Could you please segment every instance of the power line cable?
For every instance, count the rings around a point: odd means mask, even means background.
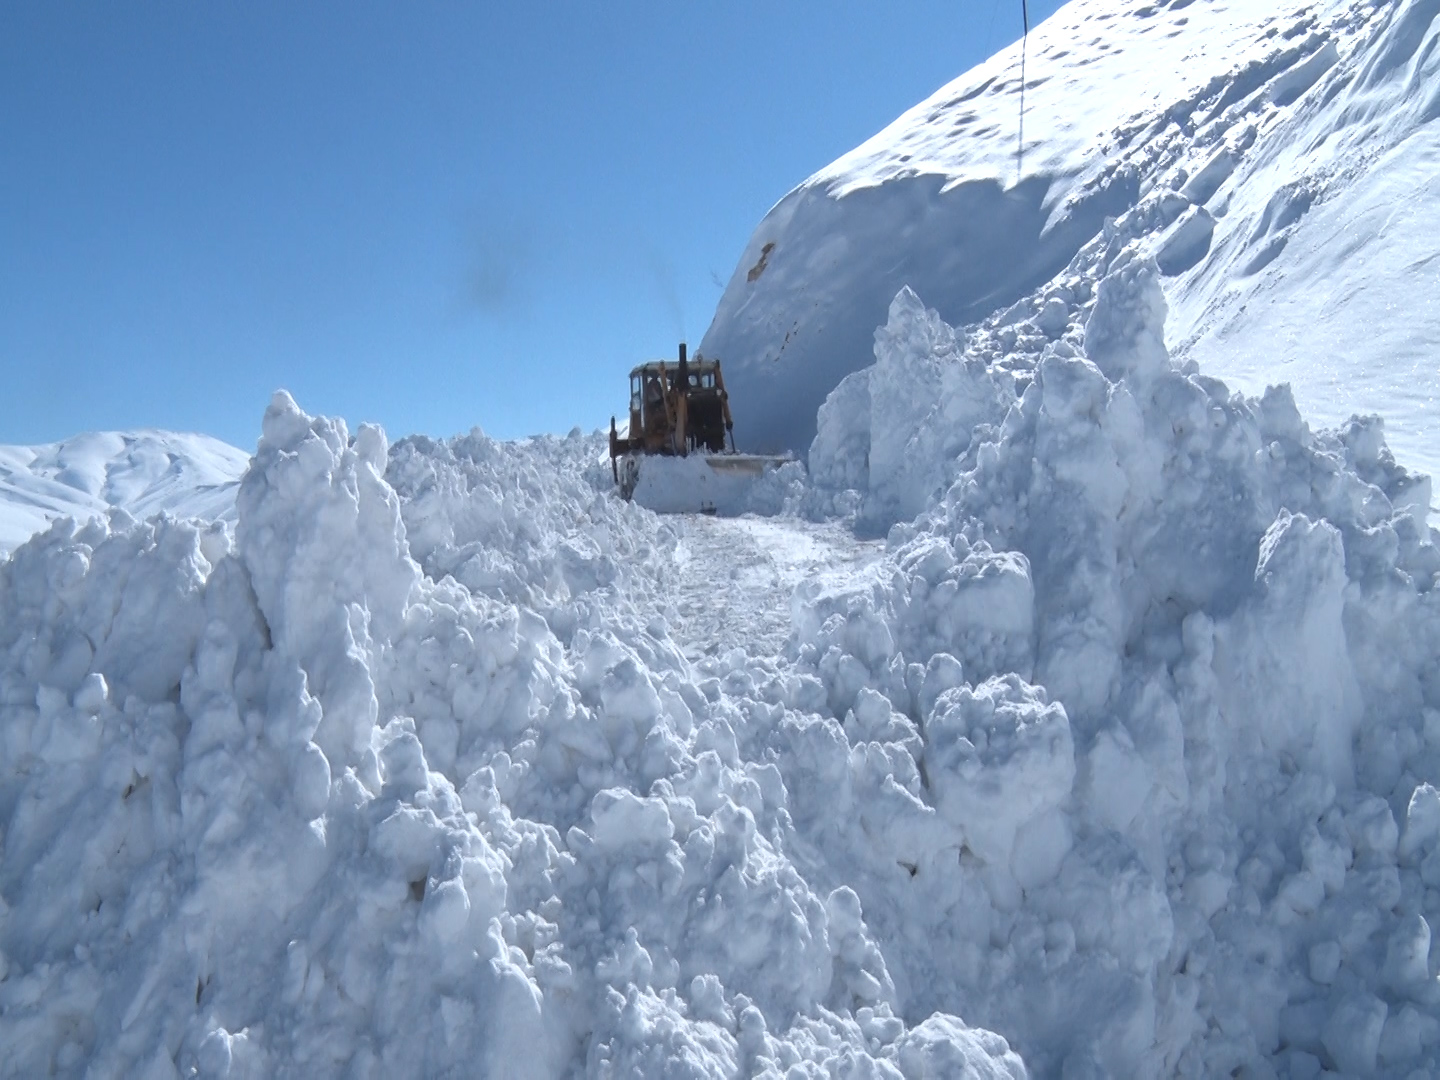
[[[1026,57],[1028,41],[1028,0],[1021,0],[1023,26],[1020,80],[1020,105],[1017,152],[1017,188],[1021,180],[1023,167],[1023,131],[1026,72]]]

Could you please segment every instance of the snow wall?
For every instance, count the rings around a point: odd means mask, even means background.
[[[1164,195],[1145,230],[1176,312],[1170,331],[1179,351],[1252,394],[1288,380],[1307,415],[1332,426],[1357,413],[1384,413],[1400,458],[1425,471],[1440,471],[1439,307],[1427,300],[1440,286],[1440,202],[1434,196],[1440,145],[1436,8],[1430,1],[1277,3],[1250,0],[1088,2],[1075,0],[1031,33],[1025,97],[1025,153],[1017,162],[1019,44],[966,73],[784,197],[755,229],[699,349],[723,360],[743,450],[806,452],[816,408],[844,376],[871,363],[871,335],[898,290],[908,285],[952,325],[1022,319],[1036,310],[1007,310],[1068,269],[1071,259],[1115,218],[1149,195]]]
[[[599,435],[499,444],[483,437],[388,444],[379,430],[308,417],[282,394],[272,404],[231,525],[168,520],[59,523],[0,563],[0,1039],[4,1075],[777,1076],[807,1065],[830,1075],[912,1077],[1061,1075],[1430,1074],[1440,1065],[1440,992],[1429,929],[1440,915],[1440,553],[1423,521],[1430,485],[1394,464],[1377,420],[1312,434],[1284,389],[1247,399],[1167,356],[1159,268],[1118,232],[1078,331],[1017,340],[1036,351],[1026,376],[953,355],[964,339],[907,291],[897,296],[862,391],[849,382],[822,409],[811,484],[790,499],[891,527],[881,574],[796,589],[785,652],[686,658],[664,619],[686,527],[614,497]],[[874,451],[900,420],[910,433],[903,453]],[[937,415],[969,418],[943,438]]]

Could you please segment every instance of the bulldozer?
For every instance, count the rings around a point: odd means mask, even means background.
[[[719,360],[701,357],[687,358],[687,346],[680,342],[676,361],[650,360],[631,369],[629,422],[622,436],[612,415],[609,442],[613,477],[624,499],[630,499],[639,481],[642,458],[649,456],[687,457],[699,453],[713,472],[729,475],[759,475],[786,462],[792,458],[738,453],[735,447],[731,411]],[[713,506],[700,505],[700,509],[713,511]]]

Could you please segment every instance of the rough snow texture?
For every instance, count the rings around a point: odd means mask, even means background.
[[[445,445],[414,439],[389,452],[380,431],[306,416],[282,393],[266,413],[263,438],[240,489],[237,523],[63,521],[0,563],[0,823],[0,1039],[3,1074],[485,1076],[780,1075],[796,1064],[881,1077],[1024,1077],[1026,1068],[1001,1038],[938,1011],[908,1023],[854,890],[809,877],[794,863],[785,773],[748,746],[811,683],[738,651],[694,669],[651,613],[674,537],[667,526],[569,467],[597,457],[597,437],[502,446],[477,435]]]
[[[1429,928],[1440,915],[1440,801],[1432,784],[1440,766],[1440,553],[1424,520],[1430,484],[1396,467],[1374,418],[1312,434],[1285,387],[1248,399],[1166,355],[1161,270],[1121,221],[1082,260],[1092,283],[1076,333],[1017,337],[1008,365],[1017,393],[953,446],[926,461],[912,435],[907,467],[928,507],[889,529],[890,580],[798,593],[798,663],[816,672],[851,745],[851,767],[793,785],[794,822],[859,896],[907,1015],[940,1006],[1004,1034],[1038,1074],[1139,1076],[1265,1074],[1433,1075],[1440,1064],[1440,996]],[[859,452],[880,421],[851,387],[863,377],[873,390],[931,351],[943,324],[902,291],[876,341],[877,363],[839,386],[820,413],[813,503],[877,514],[894,490],[869,490],[825,491],[824,482],[867,480]],[[987,402],[1001,375],[975,364],[973,351],[946,367],[959,403],[928,399],[911,420]]]
[[[309,415],[278,394],[228,522],[61,520],[0,564],[0,1075],[699,1076],[1431,1076],[1440,1073],[1440,992],[1432,931],[1440,907],[1440,553],[1426,519],[1431,483],[1396,464],[1375,416],[1312,430],[1286,386],[1245,397],[1166,346],[1167,304],[1227,241],[1224,194],[1267,140],[1328,95],[1361,123],[1385,113],[1362,89],[1424,94],[1437,4],[1427,1],[1279,17],[1224,3],[1067,12],[1108,45],[1100,24],[1147,20],[1146,86],[1188,111],[1130,136],[1132,174],[1110,174],[1082,128],[1057,129],[1033,156],[1055,198],[1033,196],[1052,228],[1001,312],[953,294],[882,280],[860,355],[832,368],[776,365],[819,404],[807,485],[779,476],[763,498],[823,520],[666,519],[616,497],[599,435],[523,441],[403,439]],[[1071,36],[1079,57],[1037,103],[1116,73],[1143,54]],[[1078,222],[1119,191],[1128,207],[1088,232]],[[1240,65],[1213,83],[1185,50]],[[1225,138],[1179,137],[1198,110]],[[1034,237],[1004,217],[1022,254]],[[885,139],[855,159],[889,161]],[[778,247],[757,281],[787,265]]]
[[[1440,125],[1440,9],[1433,0],[1330,0],[1324,2],[1076,0],[1030,33],[1022,165],[1016,155],[1019,43],[952,82],[783,198],[755,229],[700,348],[724,361],[741,440],[747,449],[806,451],[815,432],[810,420],[830,389],[871,362],[871,336],[897,292],[907,285],[955,326],[988,320],[1059,336],[1076,308],[1063,271],[1081,249],[1127,212],[1169,281],[1177,352],[1252,394],[1288,380],[1302,409],[1315,423],[1342,424],[1354,413],[1383,413],[1399,459],[1425,472],[1440,472],[1439,307],[1431,299],[1440,287]]]
[[[976,347],[902,292],[882,333],[866,409],[838,390],[820,430],[838,448],[871,440],[874,403],[908,435],[881,492],[827,488],[818,474],[800,501],[893,522],[883,557],[819,524],[662,518],[614,494],[598,434],[500,444],[481,436],[388,445],[379,430],[310,417],[278,394],[237,500],[237,523],[63,521],[0,563],[0,899],[0,1032],[5,1074],[217,1075],[779,1075],[805,1062],[831,1073],[895,1077],[1277,1073],[1426,1074],[1440,1067],[1440,990],[1429,948],[1440,909],[1440,554],[1423,520],[1428,486],[1394,465],[1375,421],[1312,434],[1284,388],[1245,399],[1166,354],[1161,270],[1120,227],[1087,261],[1096,280],[1081,326],[1004,365],[975,363]],[[834,452],[829,477],[873,478],[874,458]],[[885,378],[917,367],[932,380],[926,396],[907,398]],[[972,430],[925,434],[936,416],[971,417]],[[789,640],[779,638],[774,607],[789,602]]]

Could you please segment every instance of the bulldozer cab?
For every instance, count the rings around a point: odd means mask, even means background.
[[[732,422],[719,362],[698,356],[688,361],[683,343],[675,361],[651,361],[635,367],[630,374],[629,428],[624,437],[619,436],[612,417],[611,459],[633,453],[684,456],[693,451],[723,453]]]
[[[687,364],[683,377],[677,362],[657,361],[638,366],[631,371],[630,419],[629,438],[643,440],[643,451],[650,453],[684,453],[703,448],[717,453],[724,449],[728,410],[723,393],[718,362],[697,358]],[[682,429],[680,412],[686,413]]]

